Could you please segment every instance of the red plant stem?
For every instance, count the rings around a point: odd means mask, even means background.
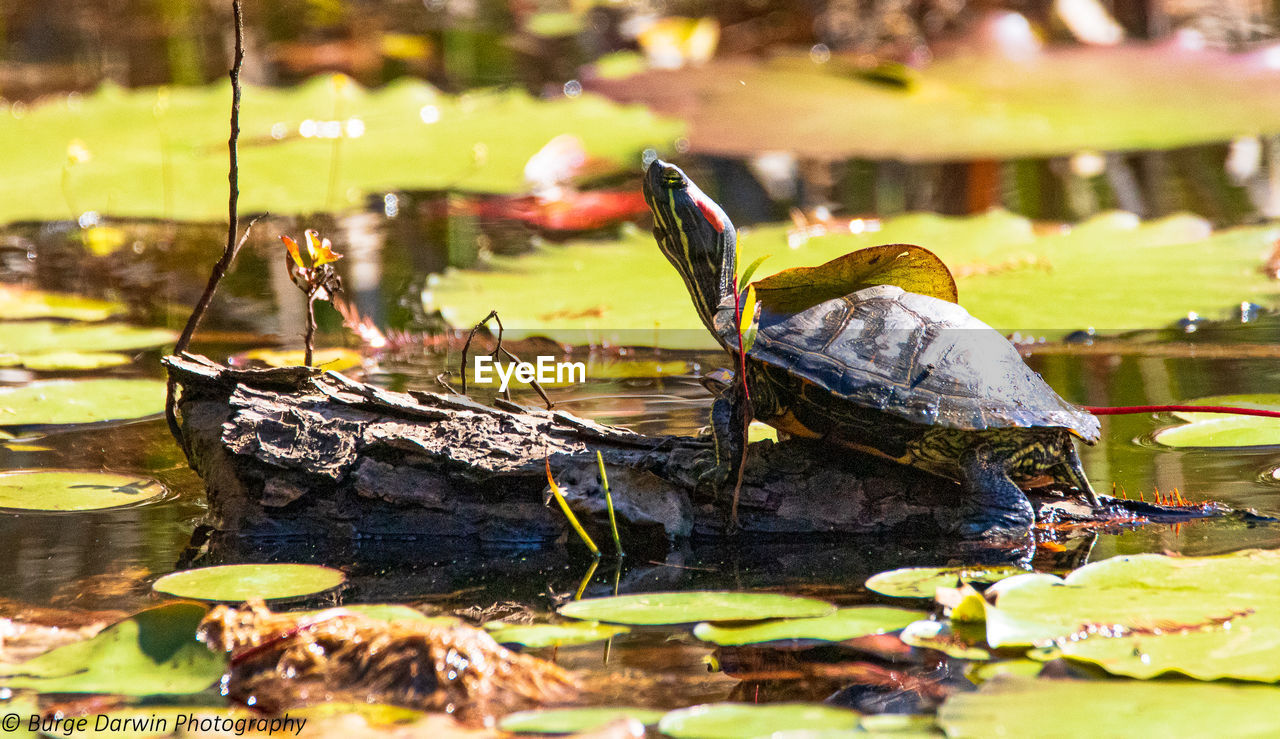
[[[1117,415],[1164,412],[1193,412],[1218,413],[1280,418],[1280,411],[1226,406],[1165,405],[1144,405],[1140,406],[1083,406],[1085,410],[1096,415]]]
[[[738,507],[749,443],[749,428],[752,416],[752,408],[746,372],[744,338],[742,330],[742,310],[739,280],[735,273],[734,286],[735,308],[735,321],[739,347],[738,358],[739,362],[738,375],[744,394],[743,429],[740,457],[737,466],[737,472],[731,506],[731,520],[734,527],[739,526]]]

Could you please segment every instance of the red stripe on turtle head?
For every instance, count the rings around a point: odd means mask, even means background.
[[[701,192],[696,192],[691,190],[689,194],[703,215],[718,233],[723,233],[725,230],[725,224],[724,217],[717,205]]]

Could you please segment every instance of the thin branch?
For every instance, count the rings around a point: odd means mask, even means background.
[[[238,226],[238,138],[240,131],[239,120],[241,93],[239,75],[244,59],[244,36],[241,0],[231,0],[235,24],[235,54],[233,66],[230,72],[233,93],[230,120],[228,181],[229,185],[228,209],[229,219],[226,243],[222,257],[215,266],[204,291],[194,309],[175,348],[175,354],[180,354],[186,350],[221,280],[231,265],[241,246],[248,239],[248,228],[237,242]]]
[[[501,339],[503,328],[496,310],[491,310],[489,314],[472,328],[462,349],[460,365],[461,385],[463,395],[467,395],[466,364],[470,345],[474,336],[478,333],[481,328],[485,327],[489,320],[497,320],[499,326],[498,347],[501,348]],[[496,355],[497,349],[495,349],[491,356]]]
[[[312,366],[314,337],[316,326],[314,311],[315,297],[314,291],[307,296],[307,316],[306,331],[304,337],[305,346],[304,357],[304,365],[308,367]]]
[[[448,381],[450,374],[448,370],[446,370],[436,375],[435,379],[437,383],[451,394],[458,395],[458,391],[451,386]]]
[[[234,59],[229,73],[232,89],[232,102],[230,114],[229,155],[228,179],[229,185],[228,207],[229,219],[226,244],[221,259],[216,263],[204,291],[189,317],[186,325],[175,346],[174,355],[181,355],[186,351],[199,324],[212,299],[218,285],[233,261],[240,248],[246,241],[253,223],[246,228],[242,237],[238,241],[238,137],[240,132],[239,119],[241,95],[240,74],[244,59],[244,30],[241,0],[232,0],[232,8],[235,37]],[[180,427],[177,420],[175,398],[176,384],[171,374],[167,383],[165,415],[170,432],[185,449]]]
[[[495,347],[488,356],[497,357],[500,353],[516,364],[521,361],[518,357],[502,346],[504,327],[496,310],[491,310],[489,314],[471,329],[462,349],[460,364],[461,383],[463,396],[467,394],[466,368],[470,345],[475,335],[493,319],[498,325],[498,331]],[[554,404],[539,383],[533,379],[529,383],[545,403],[547,410],[552,410]],[[502,392],[506,400],[511,402],[511,394],[509,387]]]
[[[552,410],[554,406],[553,402],[549,398],[543,387],[535,380],[530,380],[529,384],[539,395],[546,405],[546,410]],[[498,349],[513,362],[518,363],[522,361],[515,355],[508,350],[499,345]],[[511,401],[509,389],[505,394],[508,401]]]

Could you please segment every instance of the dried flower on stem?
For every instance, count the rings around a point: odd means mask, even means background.
[[[305,337],[305,351],[304,364],[310,366],[312,362],[315,326],[314,305],[316,300],[331,301],[341,290],[341,281],[333,264],[343,256],[332,250],[332,244],[328,238],[321,239],[315,229],[308,229],[305,233],[307,257],[305,261],[296,240],[284,235],[280,237],[288,249],[286,264],[291,281],[307,295],[307,323]]]

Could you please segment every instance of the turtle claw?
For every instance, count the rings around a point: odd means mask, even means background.
[[[714,451],[698,457],[691,466],[691,471],[698,487],[704,487],[717,492],[727,483],[730,473],[729,467],[721,463]]]

